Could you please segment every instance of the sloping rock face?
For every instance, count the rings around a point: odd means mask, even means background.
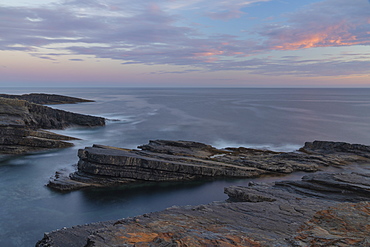
[[[140,150],[131,150],[98,145],[79,150],[78,155],[80,159],[78,163],[78,171],[64,177],[60,172],[49,182],[48,186],[57,190],[64,191],[73,190],[88,187],[99,187],[138,182],[179,181],[184,180],[225,177],[232,178],[247,178],[270,174],[285,174],[297,171],[313,172],[318,170],[323,166],[341,166],[355,162],[360,163],[369,162],[369,147],[362,145],[316,141],[312,143],[308,143],[298,152],[291,152],[285,153],[244,148],[237,148],[217,149],[209,145],[197,142],[156,140],[150,141],[148,145],[139,146]],[[331,147],[334,145],[343,147],[337,151]]]
[[[123,246],[131,247],[136,246],[251,246],[264,246],[370,246],[370,178],[370,174],[314,174],[300,181],[263,184],[252,183],[247,187],[233,186],[225,189],[225,193],[231,198],[226,202],[217,202],[206,205],[181,207],[172,207],[161,212],[157,212],[111,222],[106,222],[104,226],[94,224],[65,229],[45,234],[44,238],[35,246],[40,247],[59,247],[76,246],[97,247],[110,246],[114,247]],[[315,185],[324,177],[331,177],[330,182],[323,183],[319,189]],[[77,245],[65,240],[73,237],[76,231],[79,235]],[[337,187],[342,188],[343,192],[341,197],[337,197]],[[301,191],[301,184],[305,186],[306,191]],[[306,186],[310,182],[313,186]]]
[[[29,101],[6,98],[0,98],[0,154],[19,154],[52,148],[62,148],[71,146],[72,144],[64,141],[75,139],[45,131],[38,129],[61,129],[75,125],[92,127],[93,126],[102,126],[106,123],[104,118],[89,116],[55,109],[45,106],[28,102]],[[48,103],[47,95],[41,95],[38,100]],[[56,98],[51,101],[56,103]],[[63,100],[63,95],[59,97]]]

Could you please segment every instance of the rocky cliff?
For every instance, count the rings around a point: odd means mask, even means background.
[[[62,148],[71,146],[72,144],[64,141],[75,139],[73,138],[59,135],[40,129],[61,129],[75,125],[92,127],[93,126],[103,126],[106,120],[103,118],[73,113],[52,108],[24,100],[17,99],[13,99],[9,96],[8,98],[0,97],[0,154],[19,154],[52,148]],[[34,101],[46,103],[55,103],[59,101],[60,103],[71,102],[73,98],[63,96],[39,94],[32,95]]]
[[[86,187],[100,187],[131,183],[190,180],[195,179],[228,177],[229,178],[246,178],[272,174],[285,174],[297,171],[314,172],[325,166],[341,166],[355,162],[359,163],[370,162],[370,152],[368,146],[344,143],[316,141],[312,143],[307,143],[298,152],[277,152],[244,148],[235,148],[217,149],[209,145],[187,141],[174,141],[156,140],[139,147],[142,150],[133,150],[97,145],[79,150],[78,154],[79,158],[78,169],[75,173],[64,176],[59,172],[49,183],[49,187],[62,191],[74,190]]]

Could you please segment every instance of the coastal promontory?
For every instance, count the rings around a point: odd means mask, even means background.
[[[62,129],[73,126],[84,126],[88,127],[101,126],[105,125],[105,118],[74,113],[52,108],[41,104],[59,104],[89,102],[91,101],[77,98],[59,95],[41,94],[11,95],[6,95],[2,94],[0,97],[0,155],[6,155],[23,154],[42,150],[46,150],[54,148],[63,148],[72,146],[73,144],[66,141],[75,139],[74,138],[53,133],[45,130]]]

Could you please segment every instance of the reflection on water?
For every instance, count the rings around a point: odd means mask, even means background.
[[[106,145],[129,148],[135,148],[153,139],[187,140],[204,142],[220,148],[241,146],[268,149],[279,151],[293,151],[304,145],[304,141],[323,140],[345,141],[355,143],[370,144],[370,89],[85,89],[54,89],[42,89],[46,93],[54,93],[97,100],[92,103],[50,106],[74,112],[101,116],[111,119],[105,127],[87,129],[75,127],[54,132],[82,139],[74,141],[75,146],[67,149],[44,152],[0,161],[0,246],[12,247],[32,246],[47,232],[59,228],[105,220],[111,220],[161,210],[174,205],[195,205],[224,200],[228,197],[223,192],[224,187],[232,185],[247,185],[252,179],[232,180],[219,180],[173,183],[160,183],[105,189],[93,189],[77,191],[69,193],[60,193],[49,190],[45,185],[50,177],[59,169],[74,170],[73,165],[78,161],[77,150],[96,143]],[[296,173],[281,177],[263,177],[252,180],[259,182],[269,182],[286,179],[299,179],[306,173]],[[355,165],[343,168],[326,168],[332,171],[349,172],[354,171],[369,172],[369,165]],[[3,93],[21,94],[42,91],[38,89],[23,89],[3,90]]]

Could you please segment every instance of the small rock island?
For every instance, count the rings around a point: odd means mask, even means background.
[[[73,144],[66,141],[76,139],[71,137],[55,134],[44,129],[63,129],[74,125],[92,127],[105,125],[105,118],[74,113],[56,109],[42,105],[45,104],[66,104],[86,102],[92,102],[88,100],[66,96],[49,94],[36,94],[12,95],[0,94],[0,155],[4,156],[8,155],[23,154],[56,148],[63,148],[72,146]]]

